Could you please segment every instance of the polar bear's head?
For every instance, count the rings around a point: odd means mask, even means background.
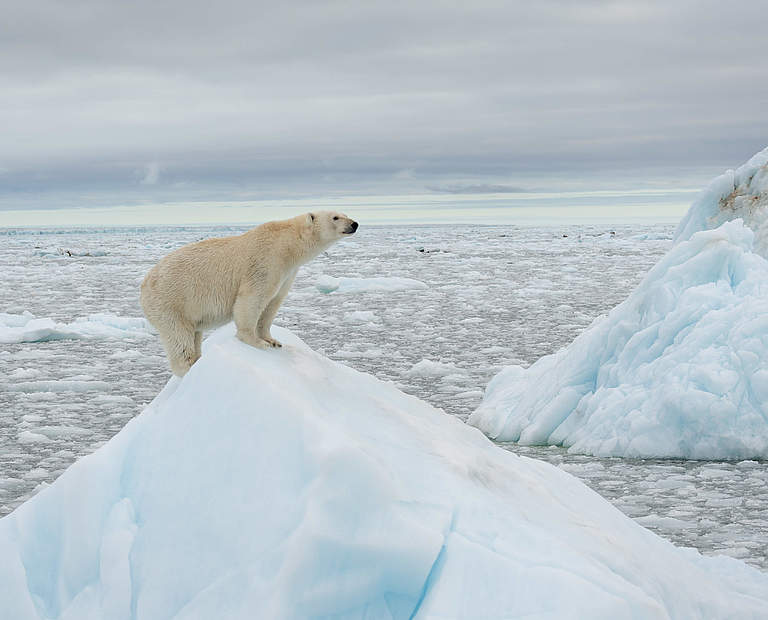
[[[345,236],[350,235],[355,233],[358,227],[358,223],[341,213],[330,211],[320,211],[307,214],[307,223],[311,228],[315,236],[324,243],[331,243]]]

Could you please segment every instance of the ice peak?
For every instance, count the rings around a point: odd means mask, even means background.
[[[675,236],[675,242],[687,240],[697,231],[716,228],[726,221],[739,219],[755,233],[754,244],[754,251],[768,258],[768,147],[753,156],[750,160],[735,170],[729,170],[712,180],[708,186],[698,196],[678,226]]]

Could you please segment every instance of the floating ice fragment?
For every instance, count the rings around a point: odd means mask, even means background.
[[[8,373],[7,377],[15,381],[22,379],[28,379],[36,377],[40,375],[41,371],[37,369],[33,368],[20,367]]]
[[[635,521],[646,527],[653,527],[661,530],[672,531],[676,531],[696,528],[696,523],[682,520],[671,517],[660,516],[655,514],[653,514],[643,517],[636,517]]]
[[[344,313],[344,321],[350,323],[373,323],[378,322],[378,317],[374,311],[367,311],[357,310],[355,311]]]
[[[40,443],[47,443],[51,442],[51,439],[45,435],[27,430],[20,432],[17,439],[19,443],[25,444]]]
[[[30,393],[35,392],[72,392],[105,391],[110,388],[109,383],[103,381],[85,380],[44,380],[42,381],[29,381],[19,382],[5,386],[5,390]]]
[[[328,294],[333,292],[344,293],[385,292],[394,292],[417,289],[428,289],[427,284],[415,279],[399,277],[378,277],[368,278],[334,277],[327,275],[321,275],[314,284],[318,291]]]
[[[416,377],[437,378],[456,373],[461,370],[453,363],[438,362],[427,359],[423,359],[411,366],[412,367],[402,373],[403,376],[412,378]]]

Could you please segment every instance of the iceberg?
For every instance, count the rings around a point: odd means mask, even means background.
[[[544,444],[563,445],[573,452],[604,456],[715,459],[768,458],[768,263],[766,251],[768,236],[768,148],[737,170],[720,176],[698,197],[677,229],[674,246],[629,296],[606,316],[598,318],[566,348],[542,358],[529,367],[509,366],[490,381],[481,404],[468,421],[493,438],[529,445]]]
[[[761,618],[768,605],[768,575],[728,557],[704,557],[694,550],[677,548],[632,521],[568,473],[500,449],[473,428],[388,384],[318,355],[287,330],[276,328],[283,350],[259,351],[236,340],[231,324],[215,332],[204,344],[203,356],[183,379],[174,378],[145,410],[99,450],[75,463],[57,480],[0,521],[0,607],[3,617],[19,620],[58,619],[163,620],[280,618],[391,619],[424,618]]]

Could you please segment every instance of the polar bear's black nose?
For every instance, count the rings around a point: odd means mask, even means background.
[[[358,223],[354,221],[352,221],[351,226],[353,231],[356,231],[358,227]]]

